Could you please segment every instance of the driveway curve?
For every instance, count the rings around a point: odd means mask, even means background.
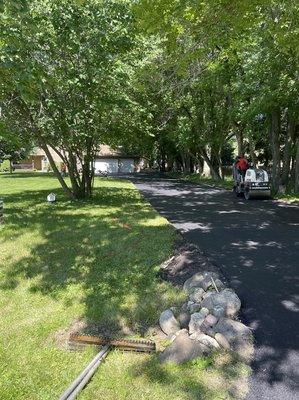
[[[299,255],[299,207],[270,201],[254,200],[250,201],[234,198],[231,192],[225,190],[187,183],[171,179],[165,179],[143,175],[131,178],[137,187],[159,213],[166,217],[189,241],[199,246],[201,250],[205,251],[222,272],[243,301],[243,321],[253,328],[255,339],[255,353],[250,388],[247,400],[294,400],[299,398],[299,336],[299,302],[298,279]]]

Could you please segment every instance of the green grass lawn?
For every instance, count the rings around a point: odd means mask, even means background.
[[[0,172],[2,172],[4,170],[9,170],[10,164],[9,165],[9,160],[5,160],[1,163],[0,164]]]
[[[94,199],[88,202],[70,202],[63,194],[56,179],[50,174],[24,173],[0,174],[0,197],[5,201],[5,224],[0,226],[0,399],[52,400],[57,398],[89,361],[93,356],[95,349],[88,349],[82,352],[70,352],[65,345],[69,332],[85,325],[104,332],[123,331],[137,337],[148,335],[148,328],[155,324],[160,312],[167,307],[182,303],[183,294],[169,284],[160,280],[157,275],[159,264],[171,255],[175,234],[173,228],[146,203],[131,183],[125,181],[97,178]],[[87,400],[104,398],[108,400],[141,399],[219,399],[228,398],[228,389],[248,373],[246,368],[231,358],[224,362],[216,356],[199,360],[181,367],[161,366],[155,356],[113,351],[79,398]],[[45,201],[47,194],[53,190],[59,199],[56,204],[50,205]]]
[[[288,203],[299,203],[299,193],[296,193],[292,191],[289,193],[283,194],[279,194],[275,197],[279,200],[281,200]]]

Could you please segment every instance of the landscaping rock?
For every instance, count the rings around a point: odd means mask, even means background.
[[[185,282],[183,286],[183,289],[188,292],[192,292],[194,289],[192,288],[200,287],[204,289],[210,286],[209,282],[211,282],[211,277],[213,277],[213,279],[219,279],[219,277],[217,273],[213,272],[206,272],[202,273],[197,273],[187,280]]]
[[[192,314],[198,312],[201,308],[201,304],[199,303],[192,303],[189,307],[188,309],[191,315]]]
[[[170,339],[170,342],[173,342],[176,338],[178,336],[182,334],[189,334],[187,329],[182,329],[178,331],[173,335],[172,336]]]
[[[209,326],[204,323],[206,322],[203,322],[200,328],[201,332],[206,334],[212,337],[216,336],[215,335],[215,332],[212,327]]]
[[[210,275],[204,278],[200,284],[201,288],[205,290],[206,291],[207,291],[209,287],[213,287],[214,289],[214,286]]]
[[[196,333],[202,332],[200,328],[204,320],[208,313],[208,310],[206,309],[201,309],[200,311],[192,314],[190,319],[189,328],[189,334]]]
[[[191,302],[192,301],[196,303],[200,303],[202,300],[205,293],[205,291],[201,288],[197,288],[190,294],[189,298]]]
[[[163,311],[159,319],[159,324],[163,332],[169,335],[173,334],[180,330],[180,325],[173,313],[170,309]]]
[[[218,342],[213,338],[208,335],[207,335],[203,333],[199,333],[201,334],[196,334],[196,340],[202,343],[208,347],[211,348],[220,348],[220,346]]]
[[[182,311],[178,314],[177,319],[179,323],[181,328],[188,328],[190,320],[190,313]]]
[[[215,318],[217,317],[211,314],[208,314],[205,319],[204,322],[207,326],[213,326],[218,322],[218,318]]]
[[[217,305],[215,305],[211,311],[216,318],[218,319],[222,317],[225,317],[226,315],[226,309],[224,307]]]
[[[223,282],[219,279],[215,279],[214,281],[218,290],[220,291],[226,288],[225,287],[225,286]]]
[[[215,291],[217,290],[210,290],[206,292],[205,292],[203,296],[203,299],[208,298],[212,295],[218,292]]]
[[[224,335],[220,333],[216,333],[215,335],[215,339],[219,344],[222,347],[227,350],[230,349],[230,344]]]
[[[221,333],[227,340],[230,344],[234,343],[234,341],[243,339],[246,340],[250,340],[252,336],[251,330],[245,325],[243,323],[233,320],[226,318],[221,318],[218,322],[214,327],[215,332],[217,333]]]
[[[201,310],[199,311],[206,316],[209,314],[209,310],[205,307],[202,306]]]
[[[189,335],[189,338],[193,340],[196,340],[197,336],[197,333],[191,333],[193,334]]]
[[[170,346],[169,346],[160,354],[159,358],[162,363],[172,362],[178,364],[180,364],[199,357],[203,355],[208,353],[209,349],[206,345],[197,341],[192,340],[187,333],[181,332],[175,339]]]
[[[210,312],[214,315],[218,317],[225,316],[232,317],[236,315],[240,309],[241,305],[241,301],[234,291],[230,289],[225,289],[218,293],[216,292],[210,295],[205,297],[202,302],[202,306],[208,308]]]

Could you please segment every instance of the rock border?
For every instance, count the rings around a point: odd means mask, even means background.
[[[161,275],[168,280],[180,285],[187,295],[187,300],[180,309],[173,307],[162,312],[159,319],[159,325],[162,331],[167,335],[171,342],[160,355],[160,362],[172,362],[180,364],[210,353],[216,350],[229,350],[235,353],[243,362],[250,362],[253,352],[253,337],[251,329],[237,319],[241,306],[241,301],[235,291],[229,287],[223,276],[212,263],[196,246],[185,242],[176,252],[174,256],[162,265]],[[194,272],[200,270],[190,276],[190,271]]]

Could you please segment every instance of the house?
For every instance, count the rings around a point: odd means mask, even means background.
[[[17,163],[14,163],[13,166],[14,169],[29,170],[33,170],[46,172],[50,170],[51,170],[51,168],[47,157],[44,151],[40,148],[36,148],[27,158]],[[53,149],[49,148],[49,150],[54,160],[54,161],[59,168],[62,163],[61,159]]]
[[[141,167],[140,158],[136,156],[126,154],[120,147],[115,150],[107,145],[100,145],[100,148],[94,162],[95,174],[108,173],[108,174],[129,173],[140,171]],[[28,169],[46,172],[52,170],[48,159],[43,149],[37,148],[28,158],[20,163],[14,165],[14,169]],[[63,163],[62,159],[57,154],[54,150],[49,147],[49,150],[55,162],[59,169]]]
[[[135,172],[140,171],[140,158],[136,156],[125,154],[120,146],[117,150],[113,150],[110,146],[106,145],[101,145],[100,150],[97,155],[95,159],[94,165],[95,169],[95,174],[103,173],[112,173],[110,174],[119,173],[131,173]]]

